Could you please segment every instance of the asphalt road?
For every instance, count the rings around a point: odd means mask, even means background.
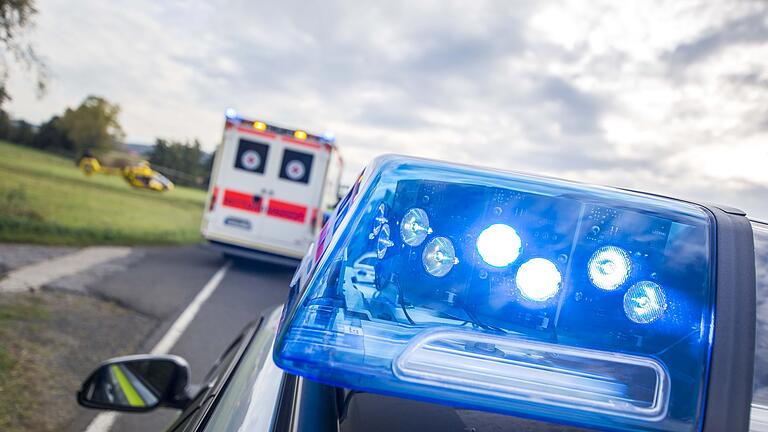
[[[286,298],[293,269],[247,261],[235,260],[219,286],[212,295],[202,306],[199,312],[170,352],[186,359],[191,367],[193,383],[198,383],[218,357],[249,322],[259,317],[262,311],[280,305]],[[127,271],[110,276],[90,289],[125,306],[158,319],[160,324],[146,340],[142,352],[149,352],[206,283],[227,262],[220,255],[198,246],[148,249],[141,260],[130,267]],[[180,412],[161,408],[147,414],[121,414],[111,430],[115,432],[164,430]],[[81,432],[98,411],[84,410],[73,426]]]

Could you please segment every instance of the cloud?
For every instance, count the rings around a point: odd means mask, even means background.
[[[676,67],[691,65],[716,54],[734,44],[763,44],[768,38],[768,16],[765,9],[750,15],[731,20],[716,28],[708,29],[704,34],[692,41],[681,44],[665,57]]]
[[[10,86],[15,98],[9,108],[14,114],[38,121],[81,101],[89,93],[101,94],[123,106],[122,120],[130,141],[150,141],[156,136],[200,139],[209,150],[220,140],[223,108],[231,106],[250,116],[315,131],[334,130],[348,163],[347,180],[376,154],[396,152],[525,171],[745,206],[756,215],[768,219],[767,178],[763,166],[768,159],[768,33],[766,19],[768,4],[762,1],[626,2],[574,0],[500,3],[491,1],[286,2],[257,4],[244,1],[222,2],[81,1],[75,6],[52,0],[40,2],[41,15],[34,37],[55,74],[50,95],[37,101],[32,86],[15,73]]]
[[[570,134],[576,134],[595,133],[599,132],[599,126],[600,114],[603,109],[603,104],[599,99],[576,88],[560,77],[551,77],[544,80],[535,95],[533,103],[537,101],[554,102],[557,106],[557,118],[561,119],[561,124],[564,132]]]

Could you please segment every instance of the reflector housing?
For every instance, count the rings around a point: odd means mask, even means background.
[[[709,212],[697,205],[653,196],[550,179],[388,155],[373,162],[339,206],[319,236],[316,249],[304,259],[286,308],[275,348],[275,363],[289,372],[338,386],[612,430],[700,430],[707,381],[714,319],[714,222]],[[597,251],[608,246],[626,251],[631,269],[607,290],[595,285],[590,276],[590,262]],[[520,256],[488,263],[478,250],[478,236],[497,223],[511,227],[521,240],[509,246]],[[423,209],[429,220],[431,233],[414,247],[400,237],[402,218],[413,208]],[[376,253],[375,277],[357,280],[354,262]],[[633,286],[659,286],[664,300],[650,305],[647,290],[629,294],[630,316],[625,310],[625,297]],[[453,250],[441,246],[437,262],[453,263],[449,266],[425,266],[425,255],[434,261],[433,246],[448,240]],[[389,235],[384,243],[380,236],[386,224]]]

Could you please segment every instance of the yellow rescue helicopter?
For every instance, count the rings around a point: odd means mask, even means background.
[[[147,161],[141,161],[121,166],[103,166],[96,157],[85,155],[79,160],[78,166],[87,177],[94,174],[119,175],[130,185],[136,188],[153,190],[160,192],[174,190],[174,184],[170,180],[160,173],[151,168]]]

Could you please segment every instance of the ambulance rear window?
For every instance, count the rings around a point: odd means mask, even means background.
[[[253,173],[264,174],[269,150],[269,145],[265,143],[240,138],[238,143],[238,147],[236,157],[234,164],[235,168]]]
[[[284,149],[279,178],[298,183],[308,184],[309,182],[314,157],[313,154],[288,149]]]

